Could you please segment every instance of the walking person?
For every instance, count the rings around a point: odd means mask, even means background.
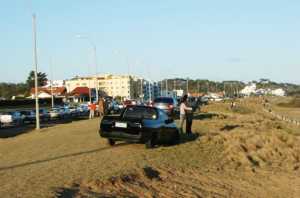
[[[186,95],[184,95],[181,101],[180,108],[180,132],[183,133],[183,127],[184,121],[186,118],[186,111],[192,111],[192,108],[188,107],[187,104],[187,100],[188,96]]]

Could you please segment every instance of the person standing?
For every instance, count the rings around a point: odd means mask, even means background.
[[[187,100],[188,96],[186,95],[184,95],[181,101],[180,108],[180,130],[181,134],[183,131],[183,127],[184,121],[186,118],[186,112],[188,111],[192,111],[192,108],[188,107],[187,104]]]
[[[96,108],[96,104],[95,103],[91,103],[90,108],[90,114],[89,119],[95,118],[94,117]]]
[[[193,101],[190,103],[187,102],[188,106],[192,107],[191,109],[193,110],[186,110],[186,133],[190,135],[191,133],[192,135],[192,129],[191,131],[192,127],[193,117],[193,112],[196,111],[197,107],[196,101]]]
[[[104,116],[105,108],[105,103],[103,98],[101,97],[99,101],[99,105],[98,103],[99,107],[98,105],[99,111],[99,116],[102,117]]]

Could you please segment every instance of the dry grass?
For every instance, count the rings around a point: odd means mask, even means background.
[[[212,104],[202,109],[202,113],[195,116],[193,131],[199,135],[195,140],[184,136],[181,144],[169,147],[160,147],[147,151],[142,144],[120,144],[112,148],[107,146],[105,140],[99,138],[97,133],[99,120],[86,120],[54,127],[8,139],[0,139],[0,197],[124,197],[265,197],[300,197],[299,143],[298,129],[276,120],[263,112],[258,100],[250,99],[246,101],[238,101],[236,108],[243,109],[242,113],[229,108],[230,104],[226,103],[220,103]],[[244,109],[250,110],[245,113]]]
[[[279,97],[275,98],[270,98],[270,103],[271,101],[273,111],[283,116],[287,117],[291,119],[295,119],[300,121],[300,98],[289,98],[283,97],[285,98]]]

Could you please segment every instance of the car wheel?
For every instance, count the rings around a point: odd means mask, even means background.
[[[179,130],[176,130],[176,131],[172,137],[170,144],[171,142],[171,145],[175,145],[180,143],[180,135]]]
[[[155,146],[154,139],[153,137],[151,138],[145,143],[145,147],[148,149],[153,148]]]
[[[108,139],[108,143],[110,146],[114,146],[115,145],[115,141],[111,139]]]

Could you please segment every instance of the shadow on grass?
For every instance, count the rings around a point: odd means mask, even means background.
[[[174,143],[170,144],[169,143],[163,144],[161,144],[157,145],[157,148],[161,147],[159,146],[167,147],[171,147],[177,145],[183,144],[197,140],[200,136],[198,133],[192,133],[188,134],[186,133],[182,133],[180,134],[180,138],[179,142]]]
[[[44,163],[61,159],[74,157],[78,156],[83,155],[94,153],[101,151],[108,150],[112,148],[119,147],[126,145],[128,144],[126,143],[121,143],[119,144],[118,144],[113,147],[111,147],[109,146],[97,149],[90,150],[81,152],[74,153],[58,156],[45,159],[33,161],[31,162],[27,162],[10,166],[2,167],[0,167],[0,172],[3,171],[17,168],[24,167],[32,165]]]
[[[219,130],[224,131],[230,131],[236,128],[238,128],[242,126],[240,125],[226,125]]]
[[[20,126],[14,126],[2,128],[0,130],[0,138],[9,138],[17,136],[22,134],[27,133],[34,130],[35,128],[35,123],[30,123],[32,124],[27,124]],[[62,120],[59,119],[53,120],[46,122],[41,122],[41,129],[48,128],[62,124],[70,123],[82,120],[87,120],[87,118],[85,117],[79,117],[77,118],[70,119],[72,118],[70,118]]]
[[[74,187],[66,188],[68,187],[53,188],[53,190],[55,193],[55,198],[71,198],[86,197],[90,197],[109,198],[125,197],[128,198],[140,198],[132,192],[125,190],[121,192],[116,191],[116,192],[111,191],[107,192],[101,192],[103,193],[96,192],[93,190],[89,188],[83,188],[82,190],[80,186],[76,186]]]
[[[215,117],[219,116],[219,114],[213,113],[199,113],[201,114],[194,115],[193,119],[196,120],[200,120],[211,119]]]
[[[31,125],[26,125],[28,126],[15,127],[11,127],[1,128],[0,131],[0,138],[7,138],[14,137],[21,134],[29,132],[35,129],[35,126]]]
[[[197,140],[198,139],[200,135],[197,133],[189,133],[191,134],[185,133],[181,133],[180,136],[180,143],[178,144],[181,144]]]

